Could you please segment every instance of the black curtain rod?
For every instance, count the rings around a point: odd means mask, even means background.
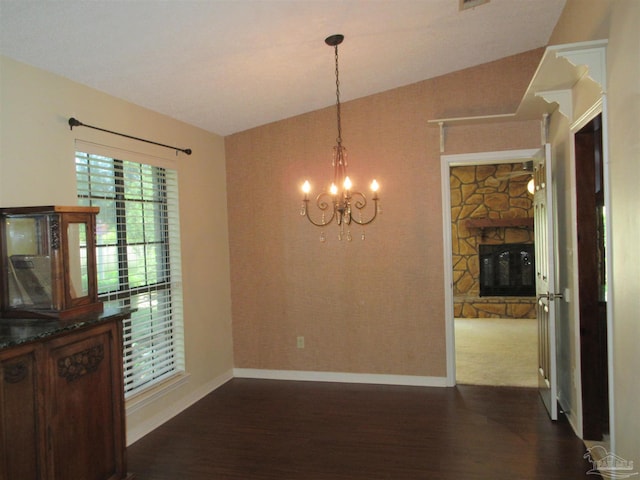
[[[155,145],[171,149],[177,152],[182,152],[191,156],[192,150],[188,148],[187,149],[183,149],[176,147],[159,143],[152,141],[109,130],[85,124],[76,119],[71,117],[68,122],[71,130],[73,130],[73,127],[82,126],[90,128],[108,133],[117,135],[131,139],[136,140]]]

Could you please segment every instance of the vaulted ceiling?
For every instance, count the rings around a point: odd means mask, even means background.
[[[546,45],[566,0],[495,0],[460,12],[458,0],[252,0],[118,1],[96,0],[32,1],[0,0],[0,53],[217,134],[226,135],[324,107],[335,103],[334,52],[323,40],[331,34],[342,33],[346,37],[339,49],[341,101],[346,101],[409,84]]]

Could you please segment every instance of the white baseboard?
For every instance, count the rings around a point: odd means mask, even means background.
[[[434,377],[406,375],[362,374],[335,372],[302,371],[280,370],[252,369],[235,368],[224,373],[178,401],[168,406],[157,414],[132,428],[127,428],[127,447],[160,426],[233,378],[245,378],[302,381],[350,383],[377,384],[407,386],[447,387],[447,377]],[[145,406],[161,397],[163,395],[154,395],[153,399],[143,402]],[[134,405],[128,412],[128,416],[143,406]],[[172,389],[178,388],[175,385]]]
[[[174,390],[189,382],[190,375],[186,372],[181,372],[172,376],[153,387],[129,398],[125,400],[126,415],[129,416],[138,411],[153,403],[158,399],[163,397],[173,390]]]
[[[233,375],[236,378],[270,379],[277,380],[308,381],[350,383],[356,383],[413,386],[443,387],[447,387],[447,377],[441,377],[418,376],[408,375],[372,374],[364,374],[333,372],[303,371],[279,370],[253,369],[234,368]]]
[[[203,385],[198,389],[183,397],[178,401],[168,406],[159,413],[132,428],[127,427],[127,447],[135,442],[195,403],[233,378],[233,371],[229,370],[211,381]]]
[[[563,397],[559,394],[557,399],[558,403],[570,425],[577,437],[582,439],[583,435],[580,427],[580,423],[576,416],[574,409],[569,408],[570,406]]]

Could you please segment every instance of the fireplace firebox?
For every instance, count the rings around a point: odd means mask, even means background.
[[[535,296],[535,265],[534,244],[519,243],[517,244],[479,244],[480,270],[480,296]]]

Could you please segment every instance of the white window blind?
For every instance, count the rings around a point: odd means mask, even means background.
[[[177,373],[184,371],[184,359],[182,329],[182,300],[177,173],[169,169],[82,152],[76,152],[76,173],[79,204],[100,207],[96,227],[98,291],[101,300],[111,305],[135,309],[130,319],[124,322],[124,368],[125,396],[129,397]]]

